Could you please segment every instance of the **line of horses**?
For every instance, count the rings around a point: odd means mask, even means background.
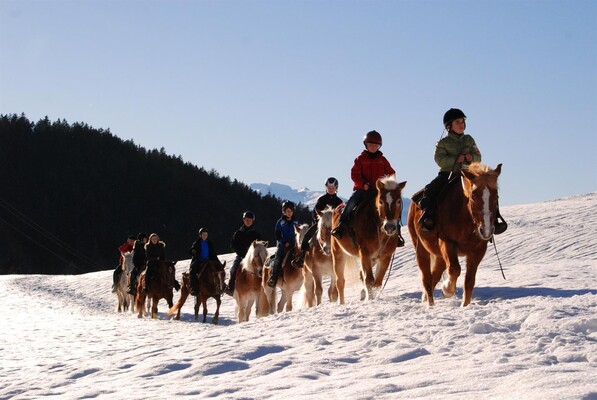
[[[340,209],[327,208],[319,213],[318,230],[301,269],[294,268],[291,262],[294,252],[289,252],[283,262],[282,275],[274,289],[266,284],[271,274],[267,241],[254,241],[238,267],[234,294],[238,322],[248,321],[255,305],[255,316],[260,317],[292,310],[294,293],[302,289],[304,294],[303,306],[312,307],[322,303],[324,277],[329,277],[328,297],[330,302],[345,304],[346,272],[351,268],[358,269],[362,283],[361,300],[374,299],[380,291],[386,273],[397,247],[403,244],[400,232],[402,208],[402,191],[407,182],[398,182],[394,176],[385,176],[376,182],[377,194],[365,200],[357,207],[349,223],[349,233],[339,239],[331,235],[332,230],[339,222]],[[482,164],[472,164],[468,170],[463,170],[458,181],[448,186],[437,202],[435,227],[430,231],[424,231],[417,224],[421,211],[415,201],[411,202],[408,217],[408,225],[421,275],[423,291],[422,300],[430,306],[434,304],[433,291],[447,271],[442,287],[444,297],[454,296],[456,289],[456,281],[461,271],[458,256],[466,256],[466,269],[462,306],[467,306],[471,301],[477,268],[485,254],[488,242],[492,238],[497,209],[498,190],[497,181],[501,171],[501,163],[494,169]],[[138,284],[136,298],[129,301],[126,294],[127,278],[132,268],[132,256],[125,255],[123,265],[124,273],[117,291],[119,311],[126,311],[130,304],[135,304],[139,317],[148,312],[151,298],[151,316],[156,318],[158,301],[163,298],[169,305],[168,314],[180,319],[180,311],[190,292],[188,273],[184,273],[180,299],[174,305],[172,299],[175,262],[162,261],[147,294],[142,289],[145,275],[141,274]],[[207,315],[207,298],[215,298],[217,307],[212,322],[218,323],[221,297],[225,289],[225,276],[224,265],[214,261],[208,263],[199,275],[200,291],[195,302],[195,319],[198,319],[199,304],[203,304],[203,323]],[[297,228],[298,244],[307,230],[308,225]]]

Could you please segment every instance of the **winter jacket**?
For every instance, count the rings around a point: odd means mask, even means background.
[[[326,193],[318,198],[312,214],[313,214],[313,221],[316,223],[318,219],[317,211],[323,211],[327,206],[331,206],[334,209],[343,202],[335,193],[331,194]]]
[[[133,250],[133,245],[129,244],[128,241],[119,246],[120,257],[119,260],[120,265],[122,265],[124,259],[123,258],[122,254],[124,254],[128,252],[132,252]]]
[[[146,262],[145,243],[141,240],[136,240],[134,245],[133,262],[135,268],[140,268],[144,266]]]
[[[297,221],[293,218],[289,220],[286,216],[282,216],[277,222],[275,228],[275,236],[277,241],[277,245],[280,246],[280,245],[285,246],[287,242],[291,246],[289,247],[294,247],[296,243],[296,235],[294,227],[298,225]]]
[[[377,179],[385,175],[391,175],[395,174],[395,170],[391,166],[388,160],[384,157],[382,152],[370,153],[365,150],[355,159],[351,172],[351,179],[353,180],[354,184],[353,190],[364,190],[364,185],[368,183],[371,188],[375,185]]]
[[[249,248],[254,240],[260,240],[261,236],[259,232],[257,232],[251,224],[250,228],[243,224],[233,235],[231,240],[230,247],[238,256],[243,257],[245,256]]]
[[[200,260],[205,258],[202,255],[202,242],[201,237],[194,242],[189,250],[193,260]],[[217,255],[214,249],[213,243],[208,239],[206,239],[208,256],[207,259],[214,260],[218,261]]]
[[[157,241],[159,242],[155,244],[149,242],[145,244],[145,250],[147,261],[154,261],[158,259],[165,260],[165,243],[161,241]]]
[[[472,162],[481,162],[481,154],[472,136],[465,134],[458,135],[454,133],[450,132],[447,136],[438,141],[436,145],[434,158],[439,167],[441,172],[450,172],[459,170],[460,166],[455,163],[460,154],[472,154]],[[464,161],[462,168],[466,169],[471,162]]]

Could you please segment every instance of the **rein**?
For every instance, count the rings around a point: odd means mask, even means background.
[[[506,280],[506,278],[503,269],[498,253],[495,241],[495,237],[492,237],[491,241],[492,241],[497,259],[500,267],[500,270],[504,280]]]

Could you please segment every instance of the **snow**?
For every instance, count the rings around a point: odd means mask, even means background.
[[[358,284],[347,293],[347,305],[325,303],[312,309],[300,309],[301,299],[295,295],[295,311],[237,324],[233,299],[225,296],[218,325],[193,321],[192,301],[185,304],[181,321],[170,320],[165,313],[167,306],[162,299],[157,320],[115,312],[116,296],[110,292],[111,270],[75,276],[0,276],[0,296],[6,311],[0,331],[0,399],[29,399],[47,397],[74,399],[216,398],[235,399],[413,399],[420,398],[459,399],[597,399],[597,245],[596,225],[597,192],[536,204],[503,207],[502,212],[509,222],[509,230],[495,239],[507,280],[502,278],[493,246],[479,267],[472,303],[466,308],[459,307],[462,294],[462,276],[456,296],[445,300],[437,289],[435,308],[422,304],[419,276],[407,230],[402,230],[408,245],[397,250],[388,282],[378,298],[360,302]],[[188,268],[188,259],[177,263],[177,274]],[[216,303],[209,301],[209,323]],[[223,255],[221,260],[231,260],[233,255]]]

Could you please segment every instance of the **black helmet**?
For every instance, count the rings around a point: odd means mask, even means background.
[[[251,211],[247,211],[243,213],[243,219],[246,218],[255,219],[255,216],[253,212]]]
[[[328,185],[333,185],[337,190],[338,186],[338,180],[334,177],[330,177],[326,180],[325,184],[326,188]]]
[[[142,240],[147,238],[147,234],[143,232],[141,232],[137,235],[137,238],[138,240]]]
[[[450,124],[455,120],[461,118],[465,118],[466,120],[466,115],[459,109],[454,108],[450,108],[444,115],[443,119],[444,127],[446,127]]]
[[[201,227],[203,228],[200,228],[198,233],[200,236],[203,232],[208,233],[208,232],[207,228]]]
[[[381,148],[382,143],[382,139],[381,135],[377,131],[373,130],[369,132],[364,136],[363,141],[365,147],[367,143],[370,143],[379,144]]]
[[[294,212],[295,206],[295,205],[292,201],[286,200],[285,200],[282,205],[282,212],[283,212],[288,208],[292,209]]]
[[[129,235],[127,239],[128,240],[135,240],[135,236],[131,235]]]

